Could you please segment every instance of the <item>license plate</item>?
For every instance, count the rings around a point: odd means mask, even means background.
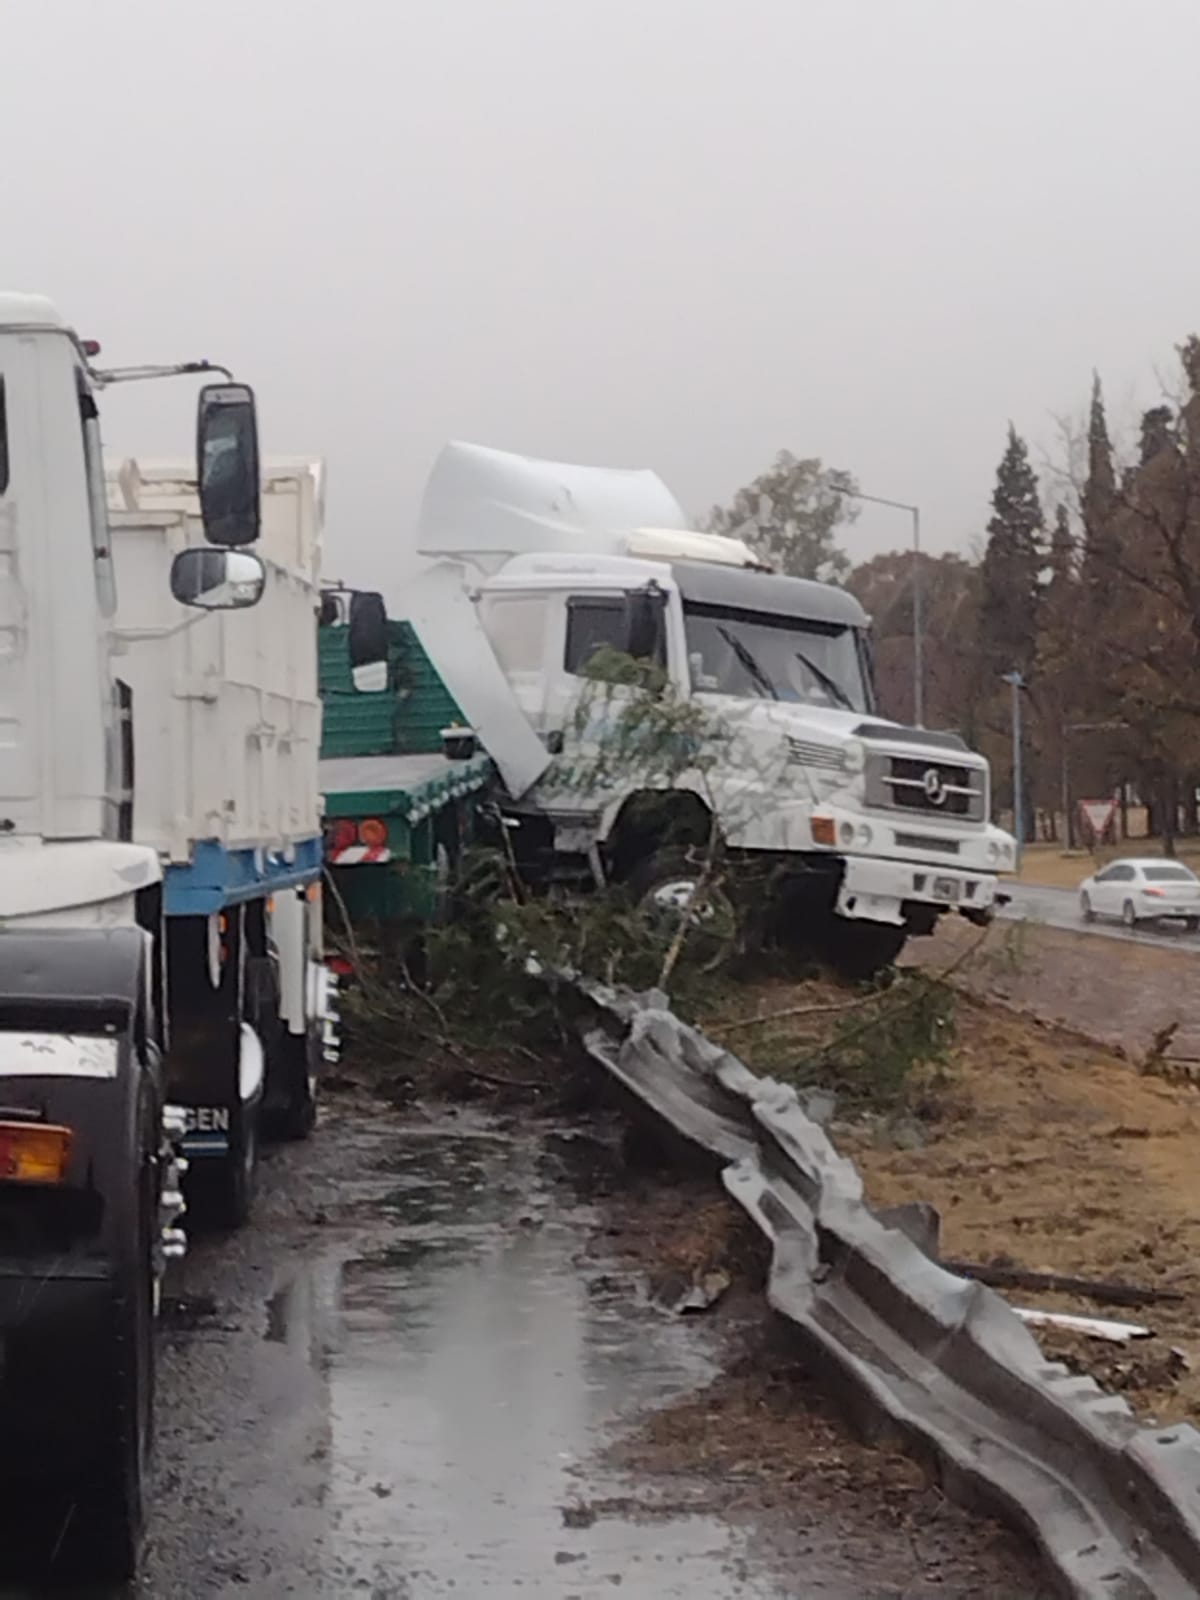
[[[961,894],[961,886],[959,881],[951,878],[935,877],[932,886],[933,897],[938,900],[949,902],[957,902]]]

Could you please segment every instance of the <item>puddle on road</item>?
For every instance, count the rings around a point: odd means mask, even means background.
[[[325,1504],[337,1578],[364,1593],[415,1600],[482,1594],[659,1600],[691,1594],[774,1598],[783,1591],[743,1570],[740,1535],[702,1511],[705,1483],[686,1479],[672,1485],[670,1515],[630,1513],[630,1485],[590,1464],[618,1420],[701,1385],[714,1374],[695,1331],[638,1302],[633,1290],[578,1265],[590,1218],[565,1179],[561,1163],[537,1139],[439,1138],[395,1132],[383,1206],[392,1226],[384,1248],[343,1268],[335,1326],[324,1342],[331,1429]],[[297,1324],[312,1338],[313,1308],[308,1299],[290,1311],[286,1293],[271,1300],[267,1337],[286,1340]]]

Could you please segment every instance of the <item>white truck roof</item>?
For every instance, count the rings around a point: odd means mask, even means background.
[[[46,296],[8,291],[0,291],[0,327],[51,327],[65,329],[67,325],[53,303]]]
[[[466,558],[490,573],[513,555],[558,553],[638,556],[664,561],[681,557],[750,566],[754,558],[742,542],[692,530],[685,511],[661,479],[651,470],[570,465],[456,441],[446,445],[437,459],[426,488],[418,522],[417,549],[424,556]]]

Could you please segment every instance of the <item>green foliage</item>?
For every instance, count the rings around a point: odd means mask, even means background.
[[[849,998],[830,1001],[828,984],[791,989],[791,996],[811,994],[817,1003],[789,1005],[767,1012],[731,1036],[718,1021],[710,1024],[717,1038],[735,1048],[751,1068],[801,1088],[832,1089],[846,1109],[890,1110],[905,1104],[945,1077],[955,1036],[956,993],[946,979],[903,967]],[[712,1017],[715,1004],[711,997],[702,1003],[701,1016]]]
[[[850,473],[825,467],[817,458],[800,459],[787,451],[780,451],[768,470],[737,492],[730,507],[714,507],[708,520],[709,531],[743,539],[768,565],[784,573],[805,578],[839,582],[850,569],[849,560],[835,542],[836,529],[855,520],[857,510],[851,498],[858,488]]]
[[[1036,479],[1025,444],[1010,424],[1006,449],[998,469],[982,571],[980,642],[985,672],[992,679],[1014,668],[1027,674],[1032,668],[1036,653],[1041,574],[1043,563],[1043,518]]]
[[[812,1064],[823,1069],[823,1081],[837,1088],[843,1097],[877,1107],[899,1104],[916,1071],[944,1067],[956,1035],[955,1020],[956,997],[950,985],[916,969],[902,969],[865,1019],[844,1018]]]

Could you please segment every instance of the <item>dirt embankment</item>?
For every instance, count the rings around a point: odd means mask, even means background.
[[[901,1149],[863,1125],[836,1128],[836,1141],[863,1171],[872,1204],[883,1205],[918,1199],[933,1203],[942,1215],[942,1257],[1131,1283],[1181,1297],[1129,1310],[1080,1296],[1005,1291],[1012,1303],[1137,1322],[1152,1328],[1154,1337],[1115,1347],[1045,1329],[1038,1334],[1044,1348],[1124,1393],[1138,1411],[1158,1421],[1200,1418],[1200,1096],[1187,1065],[1144,1071],[1148,1046],[1160,1029],[1180,1023],[1167,1055],[1200,1055],[1200,963],[1194,955],[1127,946],[1097,938],[1030,928],[1017,935],[1000,926],[982,956],[955,976],[965,992],[937,1120],[922,1124],[919,1148]],[[946,965],[960,945],[950,937],[921,953],[931,966]]]
[[[957,985],[982,998],[999,1000],[1011,1008],[1041,1020],[1055,1022],[1124,1051],[1143,1055],[1163,1027],[1178,1025],[1170,1054],[1200,1058],[1200,957],[1194,949],[1157,948],[1023,923],[1003,922],[994,925],[981,949],[954,975]],[[931,970],[948,967],[979,937],[976,929],[951,923],[934,938],[910,943],[905,960]]]

